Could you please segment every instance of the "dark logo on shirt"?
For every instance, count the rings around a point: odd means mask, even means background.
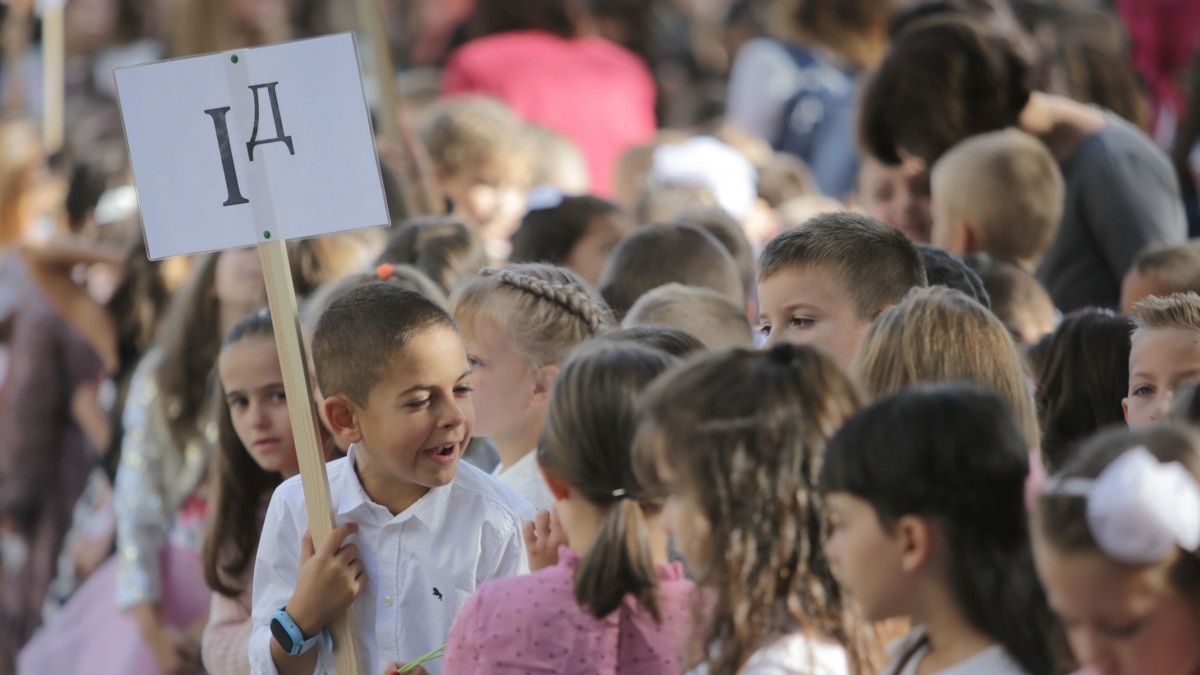
[[[432,591],[434,597],[441,601],[443,600],[443,595],[435,586]]]

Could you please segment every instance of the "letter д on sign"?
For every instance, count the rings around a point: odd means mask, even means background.
[[[387,224],[389,219],[369,115],[363,91],[353,34],[347,33],[277,45],[160,62],[116,70],[114,74],[150,258],[154,259],[255,245],[269,241],[299,239]]]

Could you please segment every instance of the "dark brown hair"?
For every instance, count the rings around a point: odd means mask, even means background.
[[[371,390],[384,377],[392,360],[416,337],[439,326],[457,332],[457,328],[449,314],[435,302],[421,294],[382,280],[358,286],[333,302],[318,319],[313,338],[313,360],[319,387],[324,396],[345,395],[358,406],[365,407]]]
[[[600,292],[618,318],[622,318],[641,295],[659,286],[672,282],[714,289],[736,304],[744,303],[745,293],[734,260],[719,240],[704,230],[690,225],[675,223],[645,227],[626,238],[613,250],[600,281]]]
[[[1136,430],[1117,428],[1100,434],[1082,446],[1056,478],[1074,478],[1095,479],[1113,462],[1130,449],[1142,446],[1161,462],[1181,462],[1196,480],[1200,481],[1200,432],[1191,427],[1174,425],[1158,425]],[[1100,551],[1088,522],[1086,499],[1075,494],[1044,493],[1039,499],[1034,520],[1034,531],[1055,549],[1068,553]],[[1181,553],[1171,570],[1170,577],[1177,588],[1194,599],[1200,599],[1200,556]]]
[[[670,466],[676,477],[670,491],[692,496],[711,530],[701,554],[699,583],[715,591],[715,604],[699,650],[699,658],[714,673],[736,673],[759,648],[780,636],[799,630],[837,640],[845,649],[852,673],[874,673],[870,629],[847,600],[833,575],[823,549],[825,505],[817,484],[827,441],[863,401],[855,386],[830,357],[811,347],[781,345],[769,351],[731,350],[685,362],[655,383],[645,395],[635,448],[635,469],[643,474],[656,460]],[[653,484],[653,475],[641,481]]]
[[[888,165],[901,163],[900,150],[923,160],[929,168],[951,147],[969,136],[1013,126],[1030,99],[1029,69],[1006,40],[988,35],[979,24],[961,17],[947,16],[920,21],[900,33],[881,65],[865,84],[860,106],[859,139],[866,152]]]
[[[377,259],[376,264],[410,265],[426,275],[440,286],[444,294],[450,295],[462,281],[487,266],[487,259],[482,241],[476,231],[458,219],[450,217],[426,217],[406,221],[392,231],[384,249]]]
[[[1121,402],[1128,390],[1132,324],[1128,318],[1100,309],[1084,309],[1068,315],[1053,334],[1047,337],[1043,365],[1037,374],[1036,404],[1042,432],[1042,450],[1047,466],[1053,471],[1062,467],[1077,445],[1105,426],[1125,423]]]
[[[236,597],[245,590],[238,585],[249,567],[262,534],[259,513],[265,501],[282,480],[280,473],[265,471],[252,457],[238,436],[233,424],[229,403],[223,396],[217,396],[217,452],[215,460],[216,480],[212,510],[203,551],[203,564],[207,584],[214,592],[227,597]],[[274,338],[271,315],[264,309],[249,316],[236,325],[225,338],[222,349],[251,337]]]
[[[576,245],[587,233],[594,218],[619,213],[621,209],[611,202],[597,197],[585,195],[564,197],[560,203],[551,207],[530,210],[523,218],[520,226],[512,236],[512,250],[508,260],[513,263],[541,262],[556,265],[565,265]]]
[[[361,270],[364,265],[369,262],[382,237],[377,230],[372,229],[299,240],[289,241],[287,245],[294,290],[298,300],[306,299],[322,285]]]
[[[1185,94],[1187,98],[1184,117],[1178,125],[1171,154],[1172,163],[1175,169],[1180,183],[1182,196],[1193,201],[1197,199],[1197,186],[1196,179],[1191,167],[1190,157],[1193,148],[1200,139],[1200,48],[1190,63],[1190,73]]]
[[[574,574],[574,592],[577,601],[597,618],[603,618],[619,607],[626,594],[634,597],[659,621],[658,582],[649,546],[646,517],[660,512],[664,501],[642,485],[632,469],[631,448],[635,432],[638,395],[676,360],[664,352],[626,343],[599,343],[587,346],[567,361],[555,382],[537,452],[538,463],[548,474],[561,478],[590,503],[605,510],[604,521],[593,545],[581,560]]]
[[[857,318],[866,321],[873,319],[881,310],[902,300],[911,288],[927,286],[927,279],[921,258],[916,248],[899,230],[869,216],[846,211],[819,214],[798,227],[780,234],[768,242],[759,258],[759,283],[786,268],[818,266],[825,268],[854,303]]]

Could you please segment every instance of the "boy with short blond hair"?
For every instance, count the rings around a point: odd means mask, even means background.
[[[932,171],[932,244],[959,256],[981,252],[1012,260],[1032,273],[1054,240],[1062,217],[1064,198],[1064,183],[1058,164],[1042,142],[1021,131],[1008,129],[974,136],[956,145],[935,164]]]
[[[759,259],[758,289],[760,309],[760,329],[768,347],[783,342],[818,345],[829,351],[844,368],[849,368],[859,344],[873,320],[884,310],[902,300],[911,288],[927,286],[927,279],[920,255],[914,245],[898,230],[872,217],[853,212],[843,211],[819,215],[796,228],[782,233],[767,243]]]
[[[1170,411],[1176,391],[1200,379],[1200,296],[1196,293],[1178,293],[1166,297],[1150,296],[1134,305],[1132,316],[1135,326],[1131,341],[1128,396],[1122,402],[1126,420],[1131,428],[1147,426],[1166,419]]]

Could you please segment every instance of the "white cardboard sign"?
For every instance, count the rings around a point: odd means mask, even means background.
[[[389,219],[352,33],[346,33],[283,44],[167,61],[115,70],[115,81],[139,199],[150,259],[243,247],[281,239],[297,239],[387,224]]]

